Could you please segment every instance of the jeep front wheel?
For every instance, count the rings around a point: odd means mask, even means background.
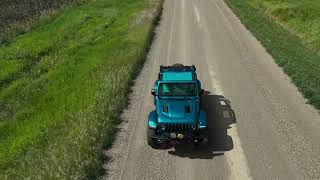
[[[151,147],[155,149],[160,147],[160,143],[158,143],[154,138],[153,140],[152,136],[155,135],[155,130],[153,129],[148,128],[147,131],[147,139],[148,145],[152,146]]]

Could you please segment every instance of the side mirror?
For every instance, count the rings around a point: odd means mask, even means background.
[[[201,89],[200,94],[201,95],[203,95],[205,91],[203,90],[205,89]]]
[[[154,89],[151,89],[151,95],[155,96],[156,94]]]

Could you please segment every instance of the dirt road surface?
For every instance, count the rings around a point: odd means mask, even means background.
[[[180,180],[202,179],[316,179],[320,179],[320,117],[318,112],[306,103],[290,80],[274,62],[272,58],[252,35],[246,29],[222,0],[165,0],[163,14],[148,59],[134,85],[128,108],[122,114],[123,121],[119,127],[119,132],[113,146],[105,153],[111,159],[104,165],[107,172],[105,179],[141,180],[146,179],[169,179]],[[182,63],[187,65],[196,64],[198,74],[206,93],[203,97],[204,105],[207,114],[210,132],[208,146],[194,147],[190,145],[182,145],[175,148],[156,150],[147,145],[146,137],[147,119],[148,113],[154,109],[153,97],[149,94],[157,77],[160,65],[171,65],[175,63]],[[232,112],[231,108],[222,107],[218,100],[222,97],[229,99],[236,118],[220,115],[224,112]]]

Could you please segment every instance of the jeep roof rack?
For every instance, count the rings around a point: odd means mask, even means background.
[[[171,66],[160,66],[160,72],[175,71],[189,71],[196,72],[196,68],[195,65],[187,66],[185,66],[181,64],[175,64]]]
[[[175,64],[171,66],[160,66],[160,71],[158,77],[159,80],[163,80],[163,73],[168,72],[188,72],[192,73],[192,79],[197,79],[196,69],[195,65],[187,66],[185,66],[181,64]]]

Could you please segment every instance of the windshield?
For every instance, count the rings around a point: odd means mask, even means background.
[[[197,87],[195,83],[161,83],[159,87],[159,96],[196,96],[197,94]]]

